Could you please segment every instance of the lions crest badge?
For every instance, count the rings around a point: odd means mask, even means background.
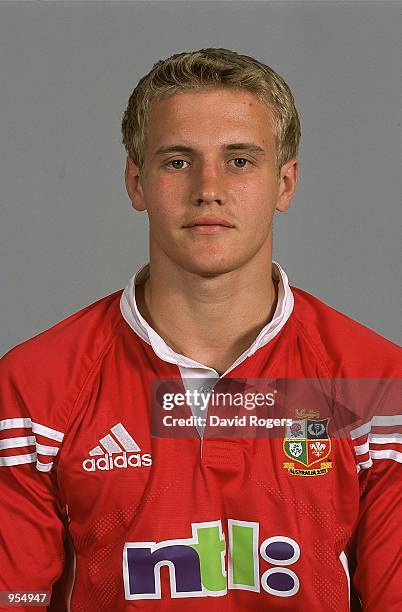
[[[332,466],[331,460],[325,461],[329,456],[332,446],[328,430],[329,418],[322,419],[316,418],[309,418],[306,414],[305,418],[294,420],[290,426],[286,426],[285,437],[283,443],[283,449],[286,457],[292,461],[284,463],[284,467],[291,475],[314,476],[321,475],[327,473]],[[302,464],[296,466],[295,463]]]

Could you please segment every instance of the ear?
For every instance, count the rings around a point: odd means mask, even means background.
[[[140,180],[140,174],[138,166],[135,163],[129,156],[127,156],[125,170],[125,182],[128,195],[132,203],[133,208],[138,211],[142,211],[146,210],[146,208],[142,186]]]
[[[296,188],[298,177],[298,160],[294,158],[285,163],[282,167],[280,172],[279,185],[278,199],[276,207],[276,210],[283,212],[287,210],[290,206],[291,200]]]

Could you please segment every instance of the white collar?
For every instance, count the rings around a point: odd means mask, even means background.
[[[120,303],[120,308],[123,318],[139,337],[152,346],[155,353],[164,361],[172,363],[186,369],[191,368],[202,370],[204,377],[206,369],[217,376],[216,371],[209,367],[172,350],[163,339],[145,320],[140,313],[137,306],[135,296],[135,285],[143,283],[149,275],[149,263],[144,263],[130,279],[121,296]],[[230,367],[225,374],[231,370],[248,357],[275,337],[283,327],[290,316],[294,305],[294,298],[288,282],[287,275],[278,263],[273,261],[272,269],[273,277],[278,280],[278,297],[276,309],[272,320],[262,328],[257,337],[246,351],[242,353]]]

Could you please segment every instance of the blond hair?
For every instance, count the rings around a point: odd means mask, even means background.
[[[297,156],[300,139],[300,123],[293,96],[289,87],[282,77],[267,65],[251,57],[223,48],[208,48],[195,51],[178,53],[155,63],[151,71],[140,80],[130,96],[122,121],[122,141],[127,153],[142,172],[144,163],[147,126],[152,104],[176,93],[188,90],[199,90],[213,87],[220,88],[245,89],[252,93],[268,106],[272,111],[276,144],[276,164],[278,175],[283,164]]]

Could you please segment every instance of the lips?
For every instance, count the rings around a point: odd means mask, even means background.
[[[211,226],[216,225],[233,228],[234,226],[230,222],[222,218],[216,217],[201,217],[196,219],[185,225],[185,227],[206,226]]]

